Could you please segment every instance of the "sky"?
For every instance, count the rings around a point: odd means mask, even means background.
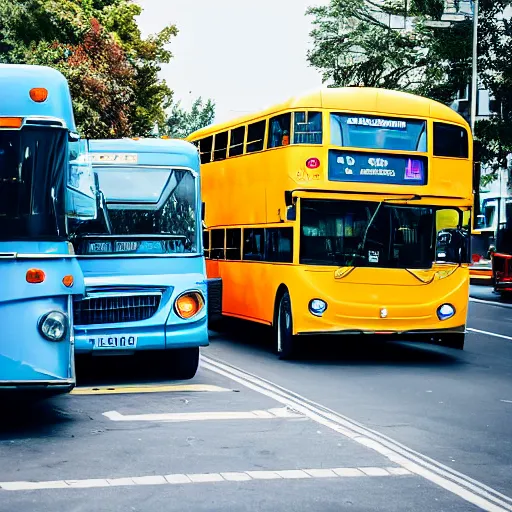
[[[162,66],[162,76],[174,91],[176,101],[181,100],[183,106],[188,108],[194,99],[200,96],[204,99],[211,98],[216,102],[216,122],[220,122],[268,107],[289,97],[322,85],[321,73],[308,66],[306,55],[310,45],[311,17],[304,16],[308,6],[328,4],[328,0],[137,0],[144,10],[138,21],[144,35],[155,33],[170,24],[176,24],[180,32],[169,46],[174,56],[170,64]]]

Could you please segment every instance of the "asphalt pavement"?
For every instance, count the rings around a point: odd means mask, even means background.
[[[507,304],[496,304],[474,296],[482,290],[473,290],[465,351],[405,343],[387,343],[359,338],[316,339],[304,346],[301,358],[292,362],[279,361],[271,350],[269,329],[232,321],[222,333],[211,333],[211,346],[205,349],[197,378],[186,382],[171,382],[156,361],[125,358],[95,358],[78,362],[79,385],[73,393],[31,406],[4,408],[0,428],[0,512],[165,511],[340,511],[435,511],[512,511],[512,308]]]

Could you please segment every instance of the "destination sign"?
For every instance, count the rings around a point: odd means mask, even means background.
[[[398,155],[365,153],[337,150],[329,150],[329,166],[328,175],[330,181],[357,182],[408,185],[427,185],[427,159],[423,157],[412,157]]]
[[[138,154],[120,153],[89,153],[89,158],[92,163],[131,163],[136,164],[138,160]]]
[[[395,129],[399,129],[403,130],[407,129],[407,122],[400,120],[378,118],[360,117],[350,117],[346,120],[348,125],[365,126],[377,128]]]

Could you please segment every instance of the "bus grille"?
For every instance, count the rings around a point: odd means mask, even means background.
[[[151,294],[137,295],[125,294],[116,296],[94,297],[87,297],[80,301],[75,302],[74,307],[74,321],[76,325],[106,324],[143,321],[153,316],[156,312],[160,304],[161,294]]]

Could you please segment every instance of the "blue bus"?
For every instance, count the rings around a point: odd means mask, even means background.
[[[71,222],[79,222],[97,217],[97,196],[91,167],[84,153],[85,147],[77,135],[68,85],[64,76],[57,71],[46,67],[21,65],[0,65],[0,193],[0,391],[22,390],[47,394],[71,391],[75,384],[72,300],[84,294],[83,275],[71,244],[69,226]]]
[[[86,295],[81,301],[75,302],[76,354],[107,355],[135,354],[140,351],[161,351],[158,355],[174,379],[191,379],[197,371],[199,359],[199,347],[208,345],[205,263],[202,246],[202,206],[200,190],[200,165],[197,149],[190,143],[178,140],[150,139],[89,140],[89,152],[100,197],[98,204],[100,212],[96,221],[83,222],[77,231],[73,244],[85,277]]]

